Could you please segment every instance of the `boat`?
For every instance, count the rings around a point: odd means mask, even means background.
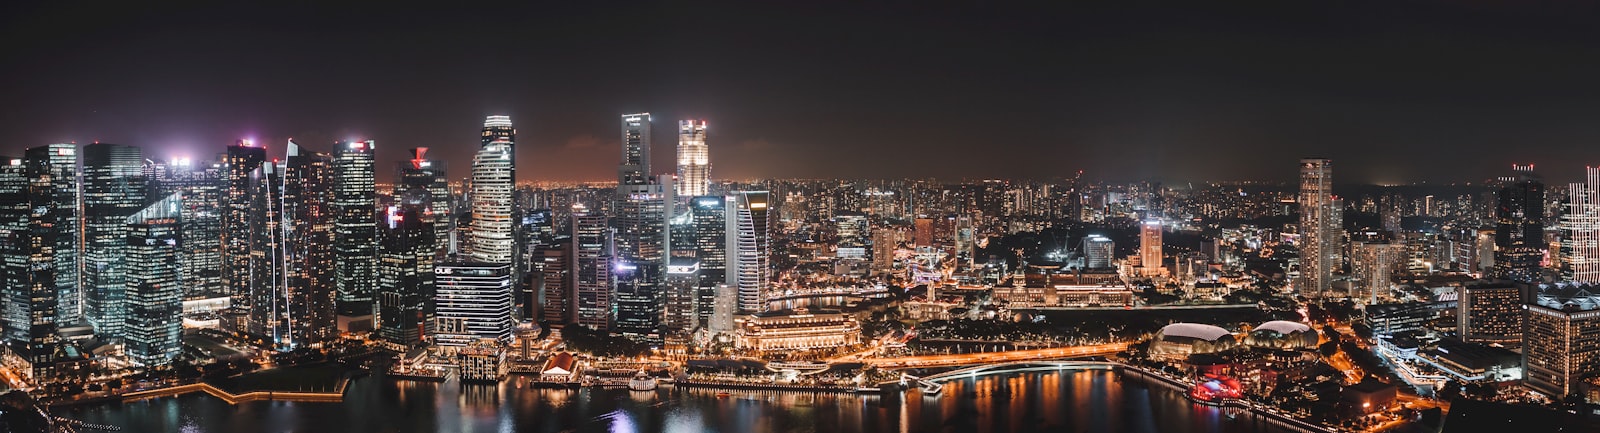
[[[639,371],[628,382],[629,389],[635,391],[650,391],[655,390],[658,386],[658,382],[656,378],[643,371]]]
[[[727,398],[731,396],[731,393],[730,393],[726,391],[719,391],[714,395],[718,398]]]

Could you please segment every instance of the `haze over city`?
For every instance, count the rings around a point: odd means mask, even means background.
[[[381,160],[397,159],[407,147],[432,146],[456,173],[464,173],[474,140],[468,132],[484,114],[510,114],[522,125],[521,180],[602,180],[614,160],[610,119],[619,112],[708,120],[719,173],[729,178],[1053,178],[1084,169],[1092,179],[1178,181],[1291,179],[1280,163],[1310,154],[1341,160],[1341,183],[1482,182],[1514,163],[1538,163],[1552,173],[1569,173],[1600,159],[1597,93],[1600,64],[1590,5],[1374,1],[1326,3],[1251,1],[1220,4],[1072,4],[1052,5],[868,3],[746,4],[741,3],[392,5],[78,4],[20,2],[4,5],[0,91],[12,108],[0,122],[0,150],[15,153],[34,143],[98,141],[146,146],[153,156],[205,156],[241,137],[278,147],[289,137],[318,150],[339,139],[376,139]]]

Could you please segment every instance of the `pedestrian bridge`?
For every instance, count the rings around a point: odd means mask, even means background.
[[[995,374],[1002,374],[1020,372],[1076,370],[1115,370],[1120,364],[1112,362],[1098,361],[1081,361],[1065,360],[1057,361],[1042,360],[1038,361],[1022,361],[982,365],[964,368],[927,376],[919,379],[928,382],[936,382],[974,378]]]

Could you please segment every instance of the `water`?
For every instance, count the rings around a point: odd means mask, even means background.
[[[762,391],[730,391],[731,396],[718,398],[714,390],[665,388],[647,393],[607,389],[568,390],[519,388],[513,385],[466,385],[396,381],[377,376],[355,379],[343,403],[254,402],[234,406],[200,393],[133,403],[58,408],[55,414],[88,422],[119,425],[129,432],[570,432],[972,432],[1206,432],[1233,433],[1278,432],[1246,413],[1230,419],[1221,409],[1191,403],[1178,391],[1100,370],[1005,374],[948,382],[941,397],[856,395]]]

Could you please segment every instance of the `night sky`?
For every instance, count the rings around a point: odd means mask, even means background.
[[[464,177],[484,115],[510,114],[518,127],[519,178],[526,180],[614,180],[620,113],[647,111],[655,114],[655,172],[671,173],[677,119],[700,118],[709,121],[714,178],[825,177],[1051,178],[1083,169],[1089,177],[1108,180],[1285,180],[1294,177],[1297,157],[1334,157],[1337,182],[1477,181],[1508,171],[1511,162],[1534,162],[1551,179],[1576,178],[1584,164],[1600,165],[1600,27],[1594,7],[1533,5],[1518,1],[1273,2],[1175,2],[1162,8],[1120,5],[1028,7],[981,2],[928,5],[907,1],[869,4],[807,2],[591,4],[548,7],[263,6],[173,5],[0,5],[0,151],[15,155],[26,147],[64,141],[102,141],[144,146],[151,157],[211,155],[239,137],[254,137],[279,156],[286,137],[319,151],[338,138],[375,138],[382,168],[403,157],[405,147],[428,146],[449,161],[452,178]]]

